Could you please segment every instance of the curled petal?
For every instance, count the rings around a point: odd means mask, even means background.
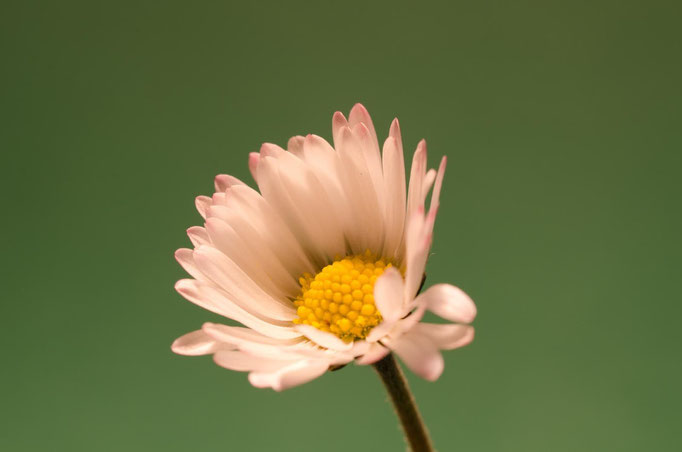
[[[443,318],[454,322],[463,323],[471,323],[474,319],[477,312],[476,307],[472,299],[460,289],[450,284],[438,284],[431,287],[417,298],[417,301],[425,303],[428,310]]]

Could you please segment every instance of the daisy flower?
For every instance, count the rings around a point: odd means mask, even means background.
[[[400,127],[395,118],[381,149],[370,116],[362,105],[356,104],[347,119],[338,111],[332,121],[334,147],[317,135],[291,137],[286,150],[274,144],[264,143],[258,153],[249,154],[248,164],[259,191],[229,175],[217,175],[213,197],[199,196],[195,204],[205,223],[187,230],[194,249],[179,249],[174,256],[193,278],[177,281],[176,290],[189,301],[244,326],[209,323],[175,340],[171,350],[182,355],[212,355],[217,364],[231,370],[247,372],[252,386],[283,390],[309,381],[353,361],[361,365],[374,364],[393,352],[416,374],[430,381],[439,378],[444,366],[440,351],[464,346],[474,338],[475,303],[461,290],[449,284],[438,284],[419,294],[430,249],[446,163],[444,156],[437,171],[427,168],[426,142],[422,139],[413,155],[408,184],[406,180]],[[426,323],[421,321],[426,310],[452,323]],[[431,193],[428,210],[424,204]]]

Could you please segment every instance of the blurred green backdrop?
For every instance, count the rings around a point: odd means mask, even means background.
[[[477,337],[472,346],[446,354],[446,373],[435,384],[408,377],[440,451],[673,451],[680,447],[680,295],[681,43],[679,2],[394,2],[107,2],[3,2],[0,13],[2,62],[0,145],[2,149],[2,346],[0,449],[6,451],[266,451],[404,450],[401,435],[378,379],[369,368],[353,366],[282,394],[251,388],[244,374],[222,370],[206,358],[183,358],[170,353],[172,339],[216,318],[180,298],[172,286],[184,273],[172,258],[174,249],[189,245],[184,229],[201,221],[192,204],[195,195],[211,193],[213,175],[227,172],[248,181],[247,154],[265,141],[284,144],[290,135],[315,133],[331,139],[331,114],[361,101],[370,109],[382,140],[394,115],[400,118],[407,149],[427,137],[432,167],[444,153],[450,158],[428,282],[451,281],[468,291],[478,303]]]

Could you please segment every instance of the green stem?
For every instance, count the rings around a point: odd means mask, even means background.
[[[433,452],[433,447],[427,431],[419,412],[415,401],[410,391],[404,374],[392,353],[388,355],[373,365],[379,375],[389,395],[400,420],[403,429],[410,447],[413,452]]]

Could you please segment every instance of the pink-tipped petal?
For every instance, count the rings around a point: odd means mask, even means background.
[[[305,137],[301,136],[294,136],[289,139],[287,146],[287,151],[295,155],[301,159],[303,154],[303,149]]]
[[[428,310],[445,319],[455,322],[468,324],[472,322],[476,316],[477,311],[473,300],[464,292],[460,289],[450,284],[438,284],[431,287],[419,296],[418,300],[426,304]]]
[[[195,205],[197,210],[204,219],[206,218],[208,209],[212,204],[212,198],[207,196],[197,196],[195,199]]]
[[[256,152],[251,152],[249,155],[248,164],[251,175],[255,182],[258,183],[258,169],[260,158],[260,154]]]
[[[205,228],[198,226],[194,226],[187,229],[187,234],[190,240],[195,247],[198,247],[202,245],[210,245],[211,241],[209,236]]]
[[[361,123],[368,129],[372,142],[373,147],[375,148],[378,153],[379,147],[376,132],[372,121],[369,113],[365,107],[361,103],[356,103],[351,110],[349,117],[348,122],[351,127]]]
[[[348,122],[342,112],[336,111],[332,118],[332,127],[334,146],[338,150],[341,140],[341,136],[342,130],[348,126]]]
[[[237,178],[233,176],[224,174],[220,174],[215,177],[214,182],[215,188],[217,192],[224,192],[232,186],[237,185],[247,185]]]

